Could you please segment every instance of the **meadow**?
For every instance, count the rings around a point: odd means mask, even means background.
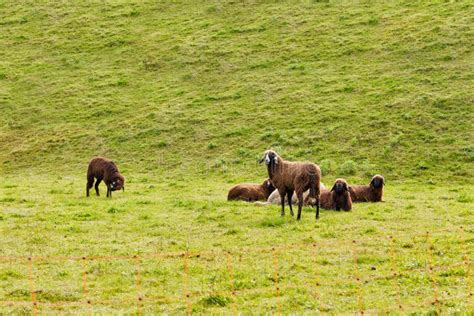
[[[95,2],[3,1],[0,10],[0,314],[186,314],[313,314],[396,313],[473,315],[474,171],[472,4],[468,1],[394,2],[245,2],[227,1],[127,2],[117,1]],[[321,166],[326,186],[341,176],[351,183],[366,184],[374,173],[383,174],[387,180],[384,203],[355,204],[351,212],[322,211],[320,220],[314,220],[314,210],[305,207],[301,223],[288,215],[280,217],[278,207],[226,201],[227,189],[239,182],[260,182],[267,176],[265,167],[256,163],[267,148],[275,148],[285,159],[313,161]],[[124,192],[117,192],[107,200],[103,184],[100,197],[85,198],[87,162],[98,154],[114,159],[127,180]]]

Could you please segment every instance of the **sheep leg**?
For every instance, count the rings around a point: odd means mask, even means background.
[[[93,186],[93,179],[92,182],[88,179],[86,186],[86,196],[89,197],[90,195],[89,191]]]
[[[110,184],[107,184],[107,197],[112,197],[111,191]]]
[[[99,178],[99,180],[98,178],[95,184],[95,188],[96,194],[98,196],[100,196],[99,191],[99,184],[101,183],[102,179]]]
[[[319,215],[320,203],[320,198],[321,197],[317,196],[316,201],[316,219],[319,219]]]
[[[284,216],[285,214],[284,208],[285,202],[285,197],[286,193],[285,195],[286,192],[281,193],[280,191],[281,205],[281,216]]]
[[[88,197],[90,196],[89,192],[90,188],[92,188],[94,181],[94,177],[92,173],[88,172],[87,177],[86,192],[86,196]]]
[[[297,220],[299,221],[301,219],[301,215],[303,203],[303,192],[297,192],[298,202],[298,211]]]
[[[292,209],[292,202],[293,190],[292,192],[291,190],[287,192],[287,197],[290,210],[291,217],[292,216],[294,216],[294,213]]]
[[[92,184],[88,182],[86,185],[86,196],[89,197],[90,195],[89,191],[90,189],[91,187],[92,189],[93,184]]]

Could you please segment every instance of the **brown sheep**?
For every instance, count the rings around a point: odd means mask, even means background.
[[[94,182],[94,178],[96,178],[95,189],[97,197],[100,195],[98,186],[102,180],[103,180],[107,187],[107,197],[112,197],[112,191],[120,190],[121,189],[124,191],[125,178],[120,174],[116,165],[113,161],[100,157],[98,157],[91,160],[88,167],[87,176],[86,196],[89,197],[89,191],[92,187]]]
[[[358,185],[349,187],[349,191],[353,202],[378,202],[382,201],[383,192],[383,188],[385,184],[384,176],[379,175],[375,175],[372,179],[369,185]]]
[[[268,197],[275,189],[275,188],[271,182],[270,179],[266,179],[262,184],[239,184],[233,187],[229,190],[228,197],[228,201],[233,200],[241,200],[249,202],[260,201],[266,201]]]
[[[320,193],[320,186],[321,172],[319,167],[312,163],[294,162],[284,161],[274,150],[267,150],[260,162],[265,161],[269,177],[274,185],[279,191],[281,200],[281,215],[284,216],[285,196],[287,196],[290,209],[290,215],[294,215],[292,208],[292,196],[295,191],[298,199],[298,211],[297,220],[301,220],[301,214],[303,203],[303,192],[310,189],[309,198],[309,203],[316,206],[316,219],[319,219]]]
[[[345,179],[336,179],[336,180],[331,190],[321,190],[321,207],[324,209],[334,209],[338,211],[342,209],[345,211],[350,211],[352,208],[352,200],[349,191],[349,187]]]

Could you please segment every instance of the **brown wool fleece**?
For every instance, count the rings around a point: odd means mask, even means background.
[[[303,192],[309,189],[308,203],[313,205],[317,205],[317,218],[319,215],[319,208],[320,186],[321,172],[319,166],[309,162],[292,162],[284,160],[273,150],[267,150],[264,154],[261,162],[265,161],[267,166],[267,170],[270,178],[273,184],[279,192],[281,196],[285,197],[288,193],[291,195],[296,192],[298,200],[298,220],[301,216],[301,208],[303,204]],[[282,216],[284,213],[284,200],[282,206]]]
[[[378,202],[382,201],[383,193],[383,189],[385,182],[383,176],[379,175],[375,175],[372,179],[369,185],[357,185],[349,187],[350,194],[353,202]],[[380,187],[373,187],[376,182],[380,183]]]
[[[229,191],[227,200],[241,200],[249,202],[258,201],[266,201],[270,194],[276,189],[271,182],[270,179],[266,179],[262,184],[239,184],[233,187]]]
[[[92,187],[94,182],[94,178],[97,179],[95,186],[96,194],[99,195],[98,184],[103,180],[107,187],[107,196],[111,195],[112,190],[119,190],[124,188],[125,178],[120,174],[116,165],[113,161],[100,157],[98,157],[91,160],[88,167],[87,174],[87,180],[86,195],[89,196],[89,191]],[[115,183],[115,185],[112,189],[112,183]]]
[[[322,190],[320,199],[321,207],[325,209],[331,209],[349,211],[352,209],[352,201],[351,196],[349,192],[349,187],[346,180],[342,179],[337,179],[334,184],[331,190]],[[341,185],[344,189],[341,191],[336,191],[336,186]]]

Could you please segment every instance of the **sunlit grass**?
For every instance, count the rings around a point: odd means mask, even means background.
[[[223,202],[228,185],[219,182],[220,174],[209,173],[207,189],[215,193],[216,198],[192,192],[193,178],[176,187],[168,187],[157,177],[147,176],[147,183],[135,182],[133,176],[125,192],[117,192],[112,199],[100,197],[85,198],[85,177],[74,176],[67,180],[56,180],[53,176],[27,180],[8,176],[0,188],[1,195],[8,198],[2,204],[2,255],[17,257],[9,260],[1,259],[0,300],[30,302],[28,257],[33,255],[33,265],[34,287],[41,311],[83,311],[87,306],[82,286],[83,271],[87,271],[88,294],[95,312],[137,312],[137,296],[142,296],[141,307],[146,312],[184,313],[188,308],[185,293],[191,293],[189,303],[193,311],[201,313],[240,311],[246,313],[271,311],[294,312],[307,312],[317,309],[323,312],[340,313],[360,310],[397,311],[399,299],[406,311],[436,310],[434,303],[436,290],[443,312],[470,311],[468,290],[472,283],[463,256],[472,257],[473,229],[472,202],[465,202],[461,197],[472,194],[472,189],[454,185],[448,190],[431,185],[393,183],[386,187],[386,202],[375,204],[356,204],[352,212],[323,211],[319,221],[315,221],[313,208],[304,209],[302,221],[298,222],[288,214],[281,219],[278,206],[258,206],[241,202]],[[28,303],[25,307],[3,305],[2,310],[9,312],[33,311]],[[190,253],[186,288],[183,255]],[[276,291],[275,258],[277,262],[279,296]],[[140,271],[140,289],[136,285],[136,270]]]
[[[372,314],[398,313],[472,314],[472,270],[474,233],[473,144],[471,21],[472,4],[466,1],[446,2],[330,2],[320,1],[260,3],[224,2],[83,2],[0,2],[0,313],[32,314],[35,300],[38,313],[167,314],[225,314],[312,313],[349,314],[362,311]],[[256,163],[262,152],[272,146],[287,160],[309,160],[321,165],[324,183],[328,186],[338,177],[344,177],[351,183],[367,183],[373,174],[383,174],[387,182],[384,204],[355,204],[352,212],[322,211],[320,221],[314,219],[314,209],[305,208],[300,223],[288,214],[281,219],[279,207],[226,201],[227,190],[238,182],[261,182],[267,175],[264,167]],[[98,154],[115,160],[127,180],[125,192],[115,192],[112,199],[85,195],[87,161]]]

